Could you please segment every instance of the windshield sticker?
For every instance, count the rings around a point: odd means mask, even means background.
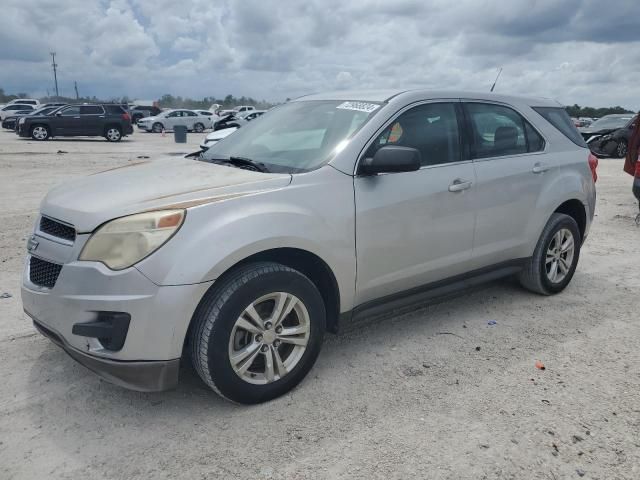
[[[359,111],[363,112],[370,113],[374,111],[381,106],[376,104],[371,103],[361,102],[348,101],[344,102],[336,107],[337,109],[341,109]]]

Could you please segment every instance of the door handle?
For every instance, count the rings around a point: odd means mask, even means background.
[[[467,180],[461,179],[456,179],[449,185],[448,190],[451,192],[459,192],[468,189],[472,186],[472,182]]]
[[[538,174],[546,172],[549,168],[549,167],[541,163],[537,163],[533,166],[532,171],[533,173]]]

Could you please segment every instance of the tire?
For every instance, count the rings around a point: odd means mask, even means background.
[[[105,129],[105,138],[110,142],[117,142],[121,141],[122,137],[122,133],[120,128],[116,126],[110,126]]]
[[[157,133],[161,133],[164,129],[163,123],[157,122],[152,125],[152,132]]]
[[[295,387],[306,375],[314,364],[321,349],[326,322],[325,306],[317,287],[302,273],[277,263],[261,262],[242,266],[224,277],[209,290],[195,312],[189,340],[192,362],[195,369],[206,384],[224,398],[237,403],[250,404],[264,402],[282,395]],[[284,299],[282,311],[287,312],[293,299],[293,308],[279,321],[270,326],[267,321],[277,304],[276,299]],[[264,323],[264,329],[257,327],[258,323],[246,314],[251,305],[255,305],[254,311]],[[232,363],[232,357],[247,359]],[[253,333],[243,328],[248,324]],[[299,333],[298,335],[283,333],[287,331]],[[305,346],[292,344],[299,343],[307,342]],[[269,357],[272,369],[268,368]]]
[[[30,135],[33,139],[39,141],[44,141],[50,139],[50,132],[49,128],[45,125],[35,125],[31,127]]]
[[[614,151],[616,158],[623,158],[626,156],[627,152],[627,144],[626,140],[622,139],[620,139],[616,144]]]
[[[132,123],[135,125],[137,125],[138,121],[142,118],[143,118],[143,115],[141,115],[137,114],[139,115],[134,115],[132,118]]]
[[[197,123],[195,124],[194,125],[194,131],[198,133],[200,133],[204,132],[205,128],[203,124],[201,123]]]
[[[519,278],[521,285],[531,291],[543,295],[550,295],[558,293],[565,289],[573,277],[578,262],[582,240],[577,223],[572,217],[564,214],[554,213],[547,223],[538,241],[533,255],[528,261]],[[569,249],[563,253],[563,247],[567,244],[569,237],[574,242],[569,256]],[[561,248],[557,249],[559,243]]]

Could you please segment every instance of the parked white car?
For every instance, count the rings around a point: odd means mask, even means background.
[[[158,115],[140,119],[137,124],[140,129],[157,133],[172,130],[175,126],[180,125],[186,126],[188,130],[201,133],[206,129],[213,128],[214,116],[206,116],[192,110],[178,109],[164,111]]]
[[[36,99],[23,98],[21,99],[15,99],[7,103],[7,105],[18,104],[32,105],[34,108],[38,108],[40,105],[40,101]]]
[[[13,104],[10,103],[0,109],[0,121],[3,121],[6,117],[14,114],[18,111],[25,111],[34,110],[37,108],[31,105],[15,103]]]
[[[208,134],[203,140],[200,145],[201,149],[205,151],[219,141],[225,138],[238,129],[238,127],[231,127],[222,130],[214,131]]]

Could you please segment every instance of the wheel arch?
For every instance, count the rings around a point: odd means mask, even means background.
[[[262,262],[275,262],[296,270],[307,276],[318,289],[325,305],[327,317],[326,322],[326,329],[331,332],[336,333],[339,327],[340,309],[340,292],[338,283],[334,273],[327,263],[317,255],[307,250],[289,247],[281,247],[261,251],[248,256],[238,261],[223,272],[210,287],[200,300],[199,305],[204,301],[209,291],[217,286],[220,281],[233,273],[237,268],[251,263]],[[187,346],[198,308],[196,308],[188,326],[183,342],[183,351]]]
[[[555,209],[553,213],[561,213],[572,217],[578,225],[582,242],[584,239],[587,223],[587,216],[584,204],[579,199],[571,199],[564,202]]]

